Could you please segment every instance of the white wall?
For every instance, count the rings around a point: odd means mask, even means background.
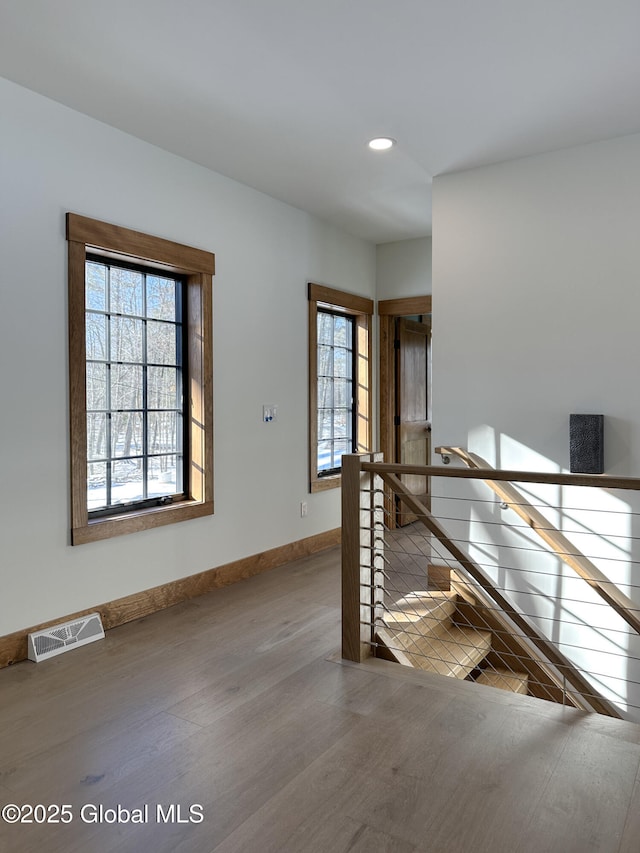
[[[375,247],[267,196],[129,136],[6,81],[0,80],[0,325],[2,517],[0,635],[132,593],[339,526],[339,491],[308,495],[307,455],[307,280],[373,297],[375,293]],[[72,211],[215,252],[214,304],[215,516],[78,547],[69,546],[69,510],[65,212]],[[278,423],[262,424],[262,403],[279,404]],[[300,519],[299,501],[308,501],[309,517]]]
[[[434,339],[434,404],[437,410],[436,441],[472,443],[502,465],[534,463],[537,468],[569,467],[568,418],[570,412],[604,413],[606,417],[606,473],[640,475],[640,397],[634,392],[640,363],[640,305],[638,231],[640,216],[640,136],[632,136],[437,178],[434,183],[434,310],[439,328],[452,332]]]
[[[379,300],[427,295],[431,293],[431,236],[414,239],[385,243],[377,245],[376,256],[377,269],[376,276],[376,293]]]
[[[470,448],[498,467],[549,471],[569,469],[569,413],[603,413],[605,417],[605,471],[610,474],[640,477],[640,395],[637,390],[640,361],[640,257],[638,233],[640,218],[640,136],[631,136],[436,178],[434,182],[433,235],[433,304],[437,322],[433,340],[434,444],[459,444]],[[622,586],[640,584],[635,539],[640,532],[635,517],[611,516],[610,533],[615,523],[621,563],[604,562],[600,566]],[[591,496],[604,509],[637,507],[635,497]],[[565,491],[536,490],[540,497],[574,507],[578,496]],[[585,525],[605,524],[602,518],[582,516]],[[577,520],[568,513],[560,522],[575,529]],[[631,664],[630,674],[638,680],[638,665]],[[491,509],[487,520],[497,520],[498,511]],[[484,557],[491,563],[492,549],[484,549]],[[602,545],[592,540],[586,547],[599,549]],[[578,641],[589,648],[594,637]],[[639,600],[638,588],[626,588]],[[558,586],[546,590],[555,597]],[[639,652],[636,638],[629,643]]]

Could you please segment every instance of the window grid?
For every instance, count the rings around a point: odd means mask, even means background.
[[[319,308],[317,314],[317,415],[318,419],[317,472],[318,477],[333,475],[341,470],[341,455],[355,451],[355,433],[354,378],[355,325],[353,317]]]
[[[125,504],[150,502],[154,503],[181,495],[184,488],[184,448],[186,439],[182,404],[183,366],[182,280],[160,271],[151,271],[131,265],[108,263],[104,259],[87,256],[86,269],[87,291],[90,279],[89,270],[98,267],[104,269],[104,308],[86,307],[87,329],[91,327],[90,317],[104,317],[104,359],[87,357],[87,386],[92,365],[104,367],[104,407],[87,404],[87,421],[94,415],[104,415],[104,452],[101,457],[88,446],[88,482],[90,491],[92,467],[104,466],[104,500],[97,488],[98,499],[88,496],[88,509],[91,516],[117,511]],[[116,301],[112,279],[114,271],[131,273],[139,278],[140,304],[138,311],[122,311],[112,310]],[[122,399],[114,401],[115,368],[140,368],[140,387],[131,386],[139,405],[122,406]],[[174,330],[171,335],[175,354],[173,360],[149,361],[149,323]],[[163,406],[149,406],[149,369],[161,371],[174,371],[173,406],[167,405],[167,391],[165,386]],[[150,415],[174,415],[173,444],[169,450],[160,451],[150,445]],[[149,279],[172,284],[172,318],[152,315],[149,304]],[[117,321],[140,323],[140,359],[117,357],[123,355],[124,326],[117,335],[114,326]],[[132,478],[133,485],[138,487],[138,493],[123,497],[123,481],[119,486],[113,470],[136,461],[140,467],[140,476]],[[150,460],[165,461],[170,476],[172,460],[175,475],[150,493]],[[112,423],[117,415],[128,416],[127,434],[139,452],[131,452],[131,446],[125,446],[126,453],[119,454],[117,449],[120,435]],[[140,415],[139,438],[130,435],[136,428],[130,421]],[[120,351],[114,353],[113,346],[116,336],[121,344]],[[133,338],[129,341],[135,357],[136,344]]]

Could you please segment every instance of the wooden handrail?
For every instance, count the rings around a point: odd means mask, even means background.
[[[623,593],[556,527],[510,483],[504,482],[496,475],[508,473],[494,469],[481,457],[462,448],[454,447],[438,447],[435,452],[443,455],[458,456],[471,470],[464,473],[477,475],[542,539],[561,560],[571,568],[631,626],[636,632],[640,634],[640,607]],[[538,480],[528,480],[528,482],[542,482]]]
[[[493,481],[522,482],[569,486],[583,486],[607,489],[640,490],[640,478],[612,477],[604,475],[569,474],[536,472],[516,470],[493,469],[485,465],[485,471],[481,470],[407,464],[385,463],[372,463],[362,461],[362,470],[378,473],[412,474],[450,478],[485,479],[488,473]],[[454,448],[436,448],[436,452],[451,450]]]
[[[437,520],[418,498],[411,493],[394,473],[378,470],[381,466],[377,463],[362,463],[362,470],[376,470],[382,479],[413,513],[417,516],[419,521],[440,541],[458,564],[469,574],[492,601],[499,607],[520,630],[529,642],[545,655],[546,660],[558,669],[566,680],[594,710],[614,716],[620,716],[611,705],[599,696],[594,696],[593,687],[568,660],[563,656],[552,642],[543,637],[494,585],[479,566],[452,540]],[[391,466],[400,468],[404,466]]]

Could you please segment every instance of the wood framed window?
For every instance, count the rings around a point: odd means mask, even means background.
[[[341,483],[341,457],[343,453],[369,452],[372,442],[372,370],[371,333],[373,300],[316,284],[308,283],[309,314],[309,435],[310,491],[315,492],[338,487]]]
[[[69,341],[71,485],[71,540],[74,545],[213,514],[212,300],[213,254],[110,224],[67,213],[69,295]]]

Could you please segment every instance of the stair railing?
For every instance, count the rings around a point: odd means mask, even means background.
[[[481,472],[483,481],[501,500],[506,508],[512,509],[546,544],[562,561],[572,569],[631,626],[635,632],[640,634],[640,619],[638,606],[614,584],[554,525],[510,482],[487,477],[487,473],[497,471],[481,457],[463,448],[440,446],[434,451],[443,458],[443,463],[447,465],[451,456],[456,456],[472,470]],[[553,479],[540,479],[540,475],[535,476],[530,472],[526,479],[523,472],[509,472],[501,471],[501,475],[509,473],[514,481],[538,483],[543,482],[561,485],[595,485],[599,488],[619,488],[640,489],[640,480],[605,477],[601,475],[590,475],[596,480],[580,475],[550,475]]]
[[[510,485],[511,481],[591,486],[620,489],[640,489],[640,480],[584,475],[552,475],[518,471],[498,471],[484,466],[465,469],[383,463],[378,455],[348,455],[343,457],[342,480],[343,518],[343,657],[357,662],[379,653],[386,614],[390,560],[387,553],[389,532],[385,525],[385,485],[417,519],[416,523],[426,528],[428,539],[446,551],[446,560],[473,583],[481,607],[492,606],[491,622],[502,619],[516,631],[524,647],[534,649],[536,673],[543,670],[573,705],[619,717],[616,708],[595,689],[592,680],[573,664],[514,602],[513,598],[501,591],[477,560],[472,559],[419,498],[409,492],[400,479],[403,474],[415,474],[426,477],[478,479],[486,481],[508,506],[519,507],[527,524],[539,534],[544,533],[545,543],[593,589],[636,631],[640,631],[640,608],[626,596],[558,530],[552,544],[545,538],[553,526]],[[405,653],[399,650],[392,657],[399,661]],[[482,461],[468,457],[474,466]],[[426,589],[427,579],[425,570],[423,584]]]

